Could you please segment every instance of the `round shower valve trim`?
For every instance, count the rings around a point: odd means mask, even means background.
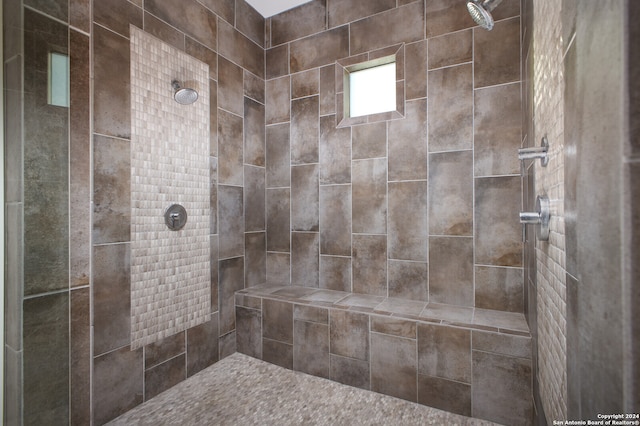
[[[173,204],[167,208],[164,214],[165,222],[168,228],[173,231],[177,231],[183,228],[187,221],[187,214],[186,210],[182,205],[178,204]]]

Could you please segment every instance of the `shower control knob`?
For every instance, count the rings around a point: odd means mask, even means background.
[[[177,231],[183,228],[187,221],[187,213],[185,209],[182,205],[177,204],[173,204],[167,208],[164,215],[165,223],[169,229],[173,231]]]

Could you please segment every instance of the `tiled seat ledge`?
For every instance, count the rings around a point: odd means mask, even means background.
[[[523,314],[375,296],[296,286],[259,286],[236,292],[236,339],[239,352],[291,369],[456,413],[511,425],[530,425],[532,418],[531,377],[531,340],[528,327]]]

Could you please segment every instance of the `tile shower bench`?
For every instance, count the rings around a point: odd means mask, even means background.
[[[531,337],[523,314],[375,296],[296,286],[259,286],[235,292],[237,351],[287,368],[456,413],[511,425],[529,425],[532,419],[531,364]]]

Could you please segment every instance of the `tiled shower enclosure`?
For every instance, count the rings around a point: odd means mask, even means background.
[[[520,1],[506,0],[495,10],[496,26],[490,33],[475,27],[462,2],[443,0],[316,0],[266,20],[242,0],[54,0],[7,0],[4,15],[8,126],[7,146],[8,296],[7,344],[8,420],[32,425],[51,418],[74,424],[102,424],[236,351],[235,292],[262,285],[293,286],[339,291],[356,296],[404,299],[517,316],[523,312],[522,237],[517,215],[521,205],[520,168],[516,153],[521,141]],[[198,237],[209,245],[209,274],[205,279],[211,307],[204,322],[132,350],[132,258],[134,245],[132,131],[131,37],[140,30],[208,66],[208,93],[200,94],[209,107],[205,152],[209,223]],[[336,61],[358,61],[403,48],[404,117],[339,126],[341,81],[336,76]],[[46,101],[46,52],[70,55],[70,107],[49,106]],[[448,394],[468,382],[434,373],[429,379]],[[525,378],[531,362],[522,353],[501,354],[509,365],[520,364]],[[373,360],[399,337],[383,334],[371,346]],[[276,358],[283,345],[265,345],[260,350]]]

